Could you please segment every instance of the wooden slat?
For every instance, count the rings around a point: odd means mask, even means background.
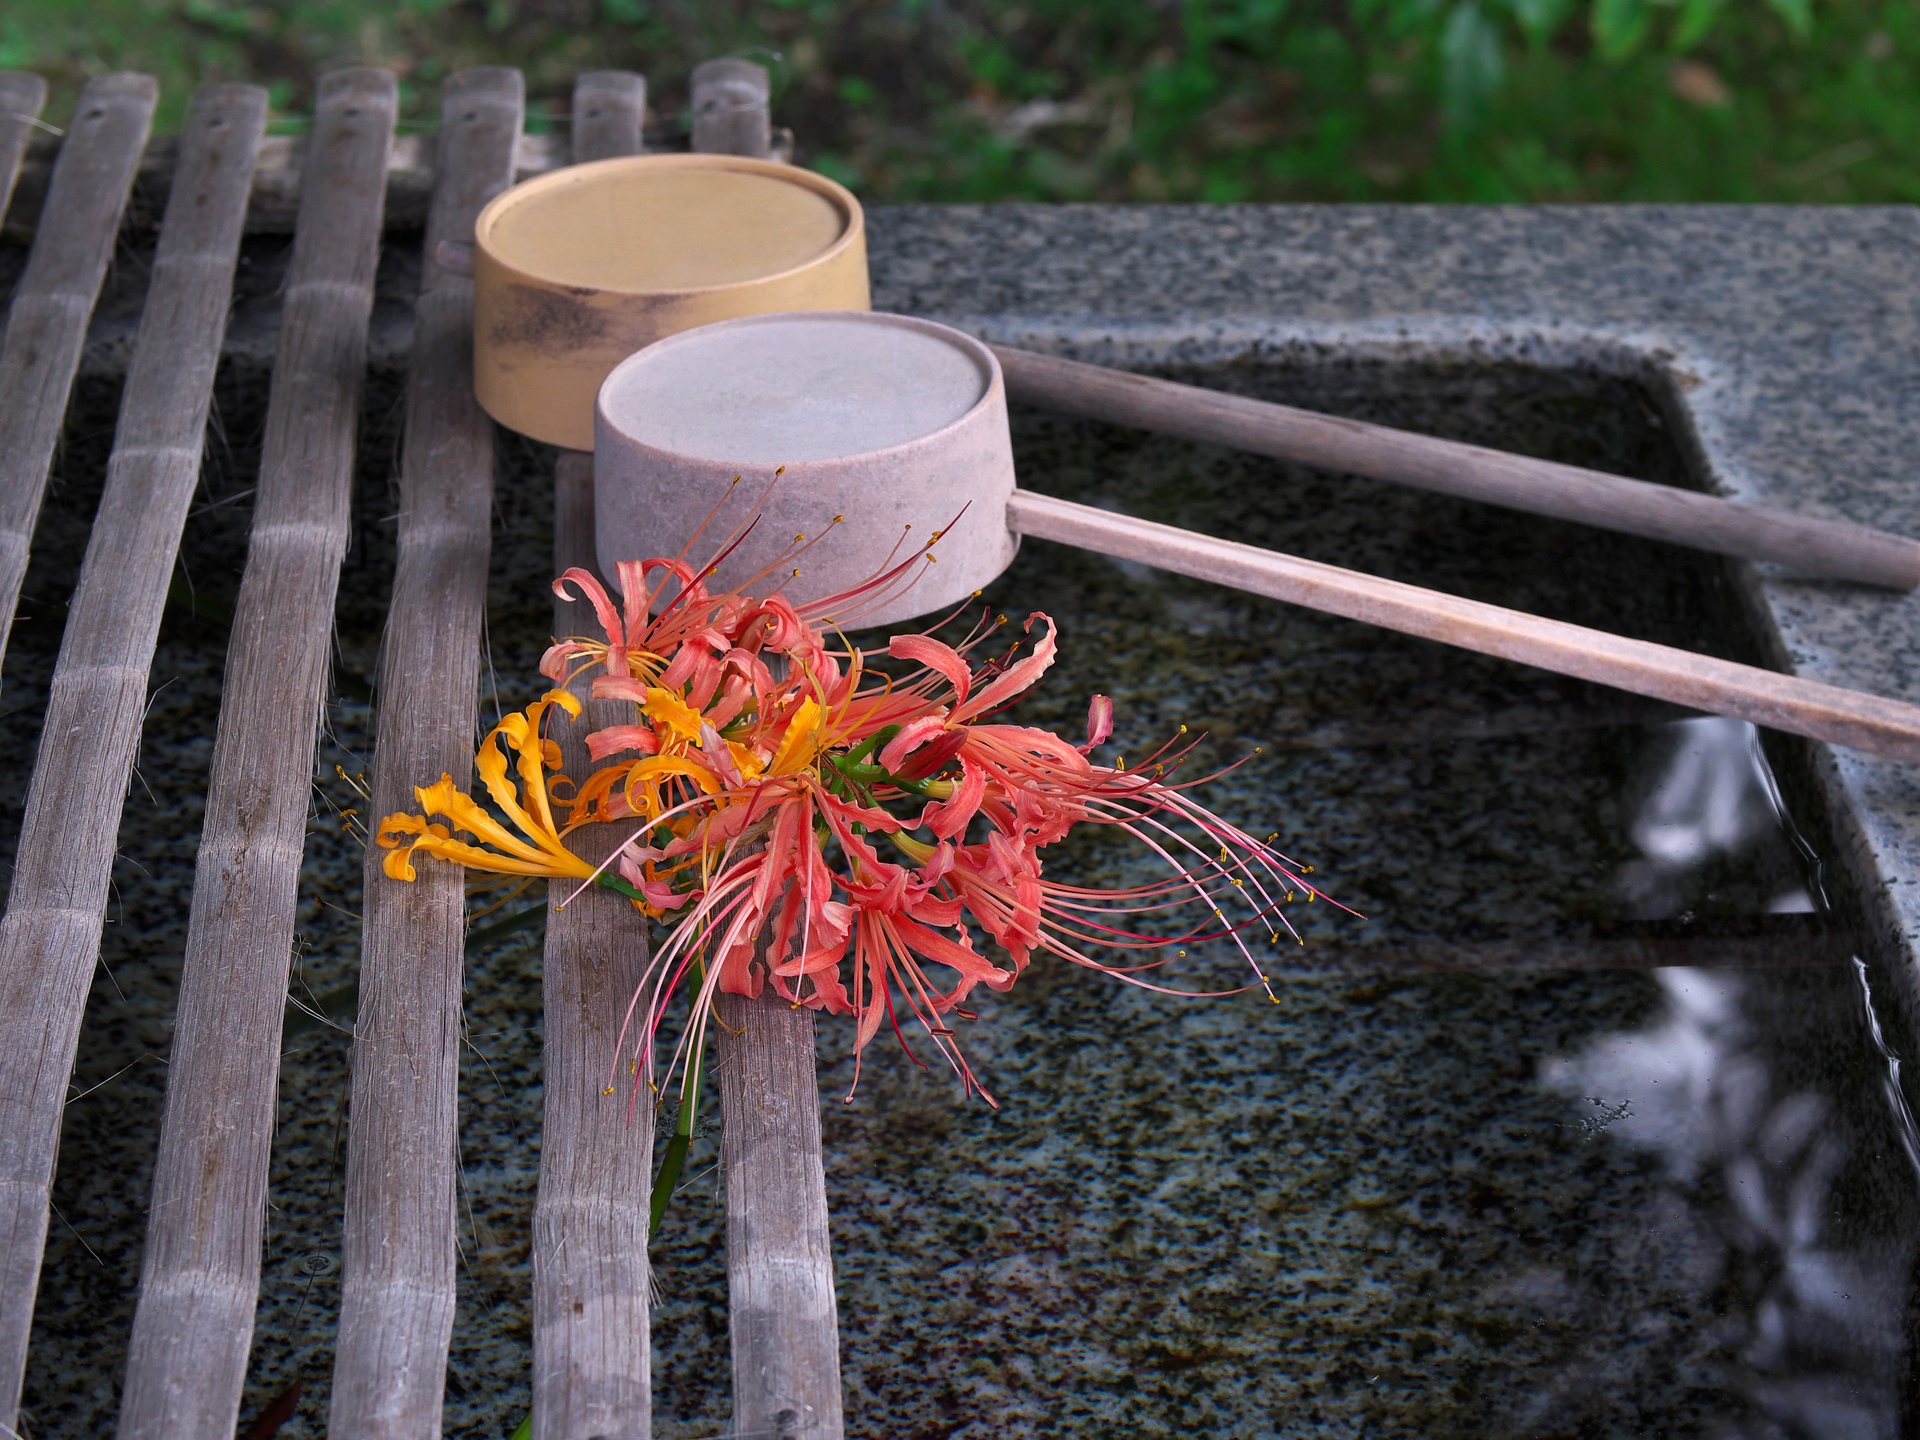
[[[550,886],[544,965],[543,1127],[533,1243],[533,1435],[551,1440],[587,1440],[594,1435],[639,1440],[650,1434],[649,1207],[654,1131],[653,1096],[644,1092],[635,1101],[623,1066],[612,1093],[606,1093],[626,1010],[648,961],[646,922],[628,901],[594,886],[560,909],[579,882],[555,881]],[[558,719],[552,729],[568,774],[584,774],[586,732],[630,718],[631,706],[588,699],[578,723]],[[556,557],[565,560],[568,531],[584,536],[591,556],[590,456],[563,453],[560,491],[586,497],[585,527],[556,525]],[[570,836],[571,848],[597,863],[628,833],[624,827],[595,824]],[[593,634],[590,617],[556,615],[556,634]],[[587,485],[567,484],[570,468],[588,476]]]
[[[543,1129],[533,1243],[533,1436],[538,1440],[639,1440],[651,1434],[648,1228],[654,1118],[650,1096],[630,1108],[626,1088],[604,1095],[622,1019],[647,963],[647,923],[628,902],[595,887],[560,909],[577,884],[556,881],[550,888],[544,960]],[[573,157],[577,163],[640,152],[645,78],[622,71],[580,75],[573,96]],[[596,572],[591,454],[563,451],[555,472],[554,563],[556,575],[576,566]],[[624,703],[591,700],[585,677],[574,683],[584,711],[576,724],[559,717],[553,729],[566,774],[586,773],[585,733],[629,718]],[[593,610],[583,602],[554,602],[555,636],[595,633]],[[575,849],[597,863],[622,836],[613,826],[592,826],[574,834]]]
[[[44,79],[31,72],[0,72],[0,221],[5,217],[34,126],[45,104],[47,89]]]
[[[714,1029],[722,1113],[721,1170],[726,1199],[733,1402],[732,1435],[841,1440],[844,1434],[835,1302],[821,1146],[813,1012],[784,1003],[769,987],[757,1000],[722,995]]]
[[[1202,441],[1700,549],[1787,565],[1803,573],[1910,591],[1920,584],[1920,541],[1854,524],[1776,510],[1685,489],[1642,481],[1013,348],[995,346],[1011,399],[1066,413]]]
[[[274,1118],[281,1025],[295,920],[297,890],[340,563],[346,546],[358,403],[381,224],[382,177],[397,103],[396,81],[384,70],[335,71],[320,82],[314,134],[322,162],[310,176],[288,275],[251,537],[233,624],[193,893],[123,1433],[201,1435],[232,1433],[258,1292],[263,1215]]]
[[[722,1172],[727,1212],[731,1351],[734,1397],[733,1434],[840,1439],[843,1429],[837,1331],[818,1111],[819,1099],[811,1012],[789,1008],[770,993],[757,1003],[725,996],[715,1042],[722,1129]],[[769,79],[763,67],[738,59],[704,63],[693,72],[694,149],[767,157]],[[682,537],[662,537],[662,549],[674,549]]]
[[[0,353],[0,651],[9,635],[27,565],[29,547],[90,317],[114,251],[120,222],[157,101],[157,84],[148,76],[123,72],[93,80],[84,88],[54,169],[49,195],[25,272],[16,288]]]
[[[260,1190],[206,1142],[225,1136],[234,1115],[217,1086],[231,1032],[221,989],[209,990],[198,967],[189,960],[177,1011],[169,1086],[118,1432],[123,1440],[229,1433],[237,1420],[258,1285]],[[143,368],[179,366],[195,379],[198,410],[161,411],[155,419],[177,431],[170,470],[128,504],[129,514],[114,524],[153,531],[148,545],[166,544],[163,562],[140,566],[142,616],[149,655],[187,506],[195,484],[208,394],[219,354],[254,162],[267,111],[267,93],[254,87],[221,87],[198,96],[183,137],[180,179],[170,198],[129,381],[126,407],[133,407]],[[148,336],[160,298],[160,279],[177,264],[196,268],[203,292],[191,343]],[[170,252],[181,218],[204,216],[218,233],[177,260]],[[219,143],[233,150],[213,184],[196,151]],[[115,500],[113,474],[91,541],[99,546]],[[258,1123],[261,1179],[271,1110]],[[131,689],[125,703],[138,706],[143,694]]]
[[[1014,532],[1102,553],[1684,706],[1913,763],[1920,762],[1920,706],[1574,625],[1016,489],[1007,505],[1007,524]]]
[[[229,303],[253,154],[266,120],[266,93],[254,87],[222,86],[201,93],[188,120],[184,170],[193,180],[165,216],[103,491],[55,669],[0,939],[0,1258],[0,1420],[12,1424],[20,1384],[67,1086],[98,948],[123,803],[138,743],[154,646],[186,512],[197,481],[206,421]]]
[[[691,75],[692,149],[699,152],[732,154],[764,159],[769,157],[771,145],[769,76],[765,68],[751,61],[731,58],[705,62],[695,68]]]
[[[465,914],[463,873],[453,866],[426,864],[414,884],[394,882],[382,873],[384,852],[370,846],[366,866],[362,952],[352,1068],[346,1172],[341,1318],[328,1434],[337,1437],[439,1437],[455,1296],[458,1077]],[[370,817],[415,808],[414,788],[446,774],[471,775],[490,542],[494,452],[492,424],[478,406],[472,388],[472,279],[429,263],[418,302],[402,467],[397,569],[383,650]],[[518,70],[485,67],[455,74],[443,90],[436,188],[425,243],[430,258],[442,242],[470,243],[479,209],[512,182],[514,147],[522,125],[525,86]]]
[[[576,78],[571,108],[572,162],[576,163],[641,154],[646,101],[646,79],[638,73],[622,71],[584,72]]]

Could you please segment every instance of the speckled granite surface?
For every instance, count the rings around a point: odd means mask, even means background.
[[[1273,828],[1369,919],[1360,927],[1313,909],[1282,1000],[1175,1002],[1044,970],[985,1007],[963,1038],[1003,1108],[963,1107],[949,1078],[892,1057],[870,1067],[851,1107],[842,1033],[822,1029],[823,1085],[851,1434],[871,1437],[1189,1435],[1891,1437],[1912,1421],[1906,1320],[1920,1219],[1920,1135],[1889,1098],[1887,1052],[1910,1054],[1907,896],[1914,783],[1893,767],[1688,721],[1627,697],[1034,543],[991,598],[1060,617],[1067,657],[1026,715],[1071,727],[1094,687],[1115,695],[1129,750],[1184,722],[1209,730],[1216,759],[1264,750],[1212,796],[1226,814]],[[986,335],[1511,448],[1920,532],[1904,457],[1917,454],[1914,217],[1905,211],[925,208],[870,211],[876,304],[955,320]],[[166,631],[66,1133],[27,1409],[33,1440],[106,1433],[123,1358],[224,638],[220,612],[237,585],[281,246],[257,240],[218,407],[219,432]],[[1643,543],[1154,438],[1026,414],[1015,418],[1023,484],[1490,600],[1916,698],[1914,600],[1802,583]],[[299,1375],[306,1387],[286,1440],[321,1435],[338,1280],[339,1137],[356,948],[360,856],[338,820],[364,761],[390,557],[400,380],[387,368],[371,380],[337,670],[308,846],[294,988],[334,1019],[289,1033],[261,1309],[243,1426]],[[523,937],[471,955],[462,1137],[464,1270],[448,1388],[448,1433],[504,1438],[527,1403],[527,1250],[540,1106],[538,942]],[[138,255],[99,324],[6,666],[0,737],[20,762],[0,784],[0,846],[10,846],[67,593],[103,469]],[[686,1440],[726,1433],[724,1234],[700,1154],[656,1254],[656,1434]],[[504,446],[482,713],[521,701],[545,632],[551,452]],[[1577,969],[1592,942],[1642,921],[1736,938],[1681,940],[1681,969]],[[397,248],[383,268],[377,360],[403,359],[412,256]],[[1133,873],[1126,853],[1077,846],[1057,868],[1095,880]],[[1864,927],[1868,968],[1829,963]],[[1220,956],[1194,955],[1191,978],[1224,976]]]

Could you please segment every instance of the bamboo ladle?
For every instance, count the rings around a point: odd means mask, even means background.
[[[601,390],[595,463],[598,546],[603,565],[711,523],[722,533],[753,520],[717,574],[722,586],[788,563],[773,553],[833,520],[828,546],[793,569],[791,599],[816,600],[856,584],[897,552],[900,522],[958,515],[934,565],[896,596],[848,620],[870,626],[947,608],[994,580],[1014,559],[1010,532],[1060,542],[1687,706],[1903,760],[1920,760],[1920,706],[1581,627],[1017,489],[1005,406],[1012,379],[1083,411],[1113,414],[1102,397],[1145,397],[1155,427],[1219,437],[1218,416],[1257,427],[1279,408],[1018,351],[992,351],[969,335],[928,321],[868,312],[788,312],[708,324],[655,343],[619,365]],[[1726,531],[1725,511],[1787,529],[1792,519],[1664,487],[1552,466],[1578,476],[1586,494],[1653,492],[1635,513],[1669,519],[1683,512],[1659,509],[1667,495],[1706,504]],[[1424,438],[1307,415],[1308,423],[1403,456]],[[783,483],[757,499],[728,480],[784,454]],[[1919,551],[1910,541],[1858,533]],[[1829,532],[1854,528],[1812,521]]]
[[[1063,412],[1229,446],[1747,558],[1779,561],[1809,573],[1907,590],[1920,583],[1920,542],[1859,526],[1765,509],[1693,492],[1463,444],[1002,346],[990,346],[1001,366],[1010,398]],[[1577,626],[1016,489],[1006,509],[1010,529],[1682,705],[1900,760],[1920,761],[1920,706]]]
[[[1701,493],[1295,408],[1004,346],[991,346],[1003,369],[1009,399],[1070,414],[1216,444],[1729,555],[1781,563],[1801,573],[1903,590],[1920,586],[1920,542],[1855,524],[1792,514]]]
[[[1020,490],[1007,501],[1007,523],[1016,533],[1067,544],[1628,691],[1907,762],[1920,761],[1920,706],[1533,615]]]

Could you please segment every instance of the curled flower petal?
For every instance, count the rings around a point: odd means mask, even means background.
[[[1105,742],[1113,732],[1113,704],[1111,698],[1102,694],[1095,694],[1090,698],[1087,721],[1087,741],[1079,748],[1084,755]]]

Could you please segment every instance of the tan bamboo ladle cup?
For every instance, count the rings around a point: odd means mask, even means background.
[[[658,339],[710,322],[773,311],[870,308],[863,213],[853,194],[823,176],[792,166],[731,155],[667,154],[614,159],[565,168],[515,187],[492,201],[476,221],[474,251],[475,388],[480,403],[501,425],[575,451],[592,449],[594,397],[606,376],[620,361]]]

